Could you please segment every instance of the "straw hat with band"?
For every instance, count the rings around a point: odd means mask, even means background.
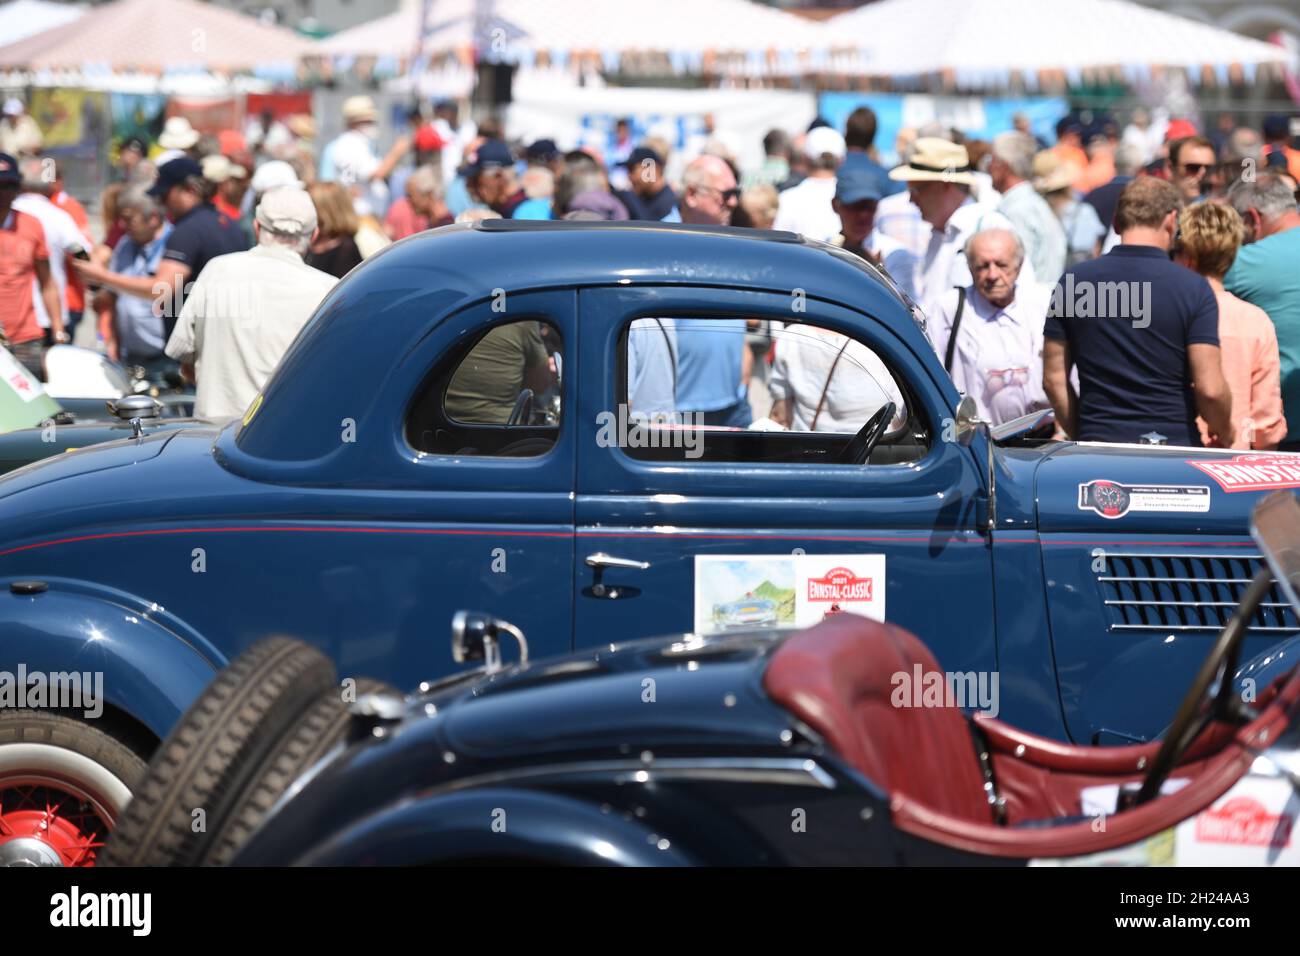
[[[975,180],[967,151],[964,146],[934,137],[922,137],[915,141],[909,162],[892,169],[889,174],[891,180],[907,182],[922,181],[940,181],[973,186]]]

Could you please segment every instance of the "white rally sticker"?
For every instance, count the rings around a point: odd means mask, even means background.
[[[0,376],[24,402],[30,402],[45,394],[45,390],[39,380],[34,376],[6,350],[0,348]]]
[[[885,575],[885,555],[804,555],[794,556],[797,593],[795,624],[800,627],[811,626],[836,613],[850,612],[881,621],[885,619],[886,582]]]
[[[1133,485],[1099,479],[1078,485],[1078,509],[1093,511],[1105,518],[1116,519],[1132,512],[1159,513],[1207,513],[1210,508],[1210,488],[1206,486],[1152,485]]]
[[[1252,773],[1243,778],[1208,808],[1179,824],[1176,831],[1179,862],[1189,865],[1219,865],[1240,866],[1281,865],[1294,866],[1300,864],[1300,834],[1296,833],[1296,818],[1300,810],[1296,804],[1294,789],[1286,779],[1256,776]]]
[[[779,555],[720,555],[695,557],[694,631],[700,634],[782,627],[808,627],[836,613],[850,612],[883,621],[885,612],[885,555],[827,555],[783,554]]]

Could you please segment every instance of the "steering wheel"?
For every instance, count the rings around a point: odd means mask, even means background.
[[[865,464],[876,446],[886,433],[889,425],[897,411],[895,403],[888,401],[873,414],[854,437],[844,446],[838,458],[839,463]]]
[[[1133,803],[1138,806],[1156,797],[1163,783],[1195,740],[1213,720],[1223,718],[1241,719],[1242,713],[1236,698],[1236,683],[1234,678],[1249,622],[1272,586],[1272,573],[1266,565],[1255,573],[1232,618],[1220,633],[1192,683],[1163,739],[1162,744]]]
[[[506,424],[508,426],[515,426],[527,423],[531,416],[534,398],[534,391],[529,388],[524,388],[518,395]]]

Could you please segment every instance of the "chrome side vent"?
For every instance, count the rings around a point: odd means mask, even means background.
[[[1255,573],[1264,563],[1260,555],[1204,553],[1182,554],[1133,552],[1121,553],[1106,551],[1097,577],[1112,630],[1141,631],[1218,631],[1227,623]],[[1284,634],[1300,632],[1300,622],[1275,583],[1251,623],[1251,631]]]

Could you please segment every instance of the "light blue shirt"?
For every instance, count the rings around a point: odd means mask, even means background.
[[[677,407],[679,411],[702,412],[718,411],[733,406],[745,396],[745,389],[741,383],[742,351],[745,345],[746,321],[741,319],[678,318],[675,323],[678,352]]]
[[[650,417],[673,416],[676,411],[675,387],[677,378],[676,359],[677,350],[675,322],[672,318],[648,318],[635,320],[629,328],[627,354],[627,395],[630,417]]]
[[[119,346],[119,357],[124,362],[153,359],[162,355],[166,342],[162,317],[154,315],[152,299],[120,292],[115,295],[115,323]],[[109,267],[110,271],[132,277],[154,276],[157,272],[172,225],[167,221],[157,239],[142,247],[136,244],[128,235],[124,235],[114,248]]]
[[[1066,267],[1067,244],[1064,228],[1048,204],[1028,182],[1022,182],[1006,191],[997,210],[1011,222],[1023,243],[1037,281],[1054,284],[1062,275]]]

